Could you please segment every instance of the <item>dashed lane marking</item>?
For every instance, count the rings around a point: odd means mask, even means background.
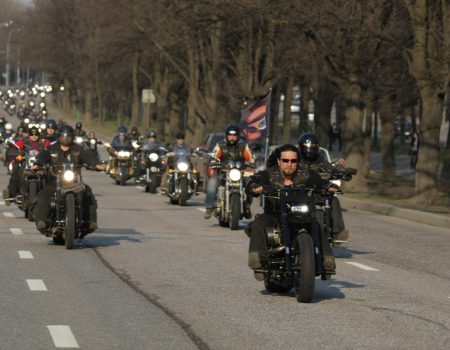
[[[379,270],[366,265],[354,262],[346,262],[346,263],[362,269],[368,271],[381,271]]]
[[[47,291],[47,289],[43,280],[39,279],[26,279],[27,283],[31,291]]]
[[[2,214],[6,217],[14,217],[14,214],[10,212],[5,212]]]
[[[23,231],[19,228],[10,228],[11,233],[15,235],[22,235],[23,233]]]
[[[197,208],[197,210],[204,212],[206,211],[206,208]]]
[[[18,251],[18,252],[20,259],[34,259],[34,258],[33,254],[29,251]]]
[[[54,343],[55,347],[60,348],[80,348],[69,326],[65,325],[48,325],[47,327]]]

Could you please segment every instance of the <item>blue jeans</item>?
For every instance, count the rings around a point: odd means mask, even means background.
[[[206,187],[206,193],[205,204],[206,208],[213,208],[216,202],[216,198],[217,190],[220,184],[220,179],[218,175],[214,175],[208,179]]]

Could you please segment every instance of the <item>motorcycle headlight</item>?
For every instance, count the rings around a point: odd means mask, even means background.
[[[229,177],[232,181],[236,182],[241,180],[241,172],[237,169],[231,169],[229,172]]]
[[[95,139],[91,139],[90,142],[93,146],[94,145],[96,144],[96,140]]]
[[[83,142],[83,138],[81,137],[76,137],[75,140],[76,143],[81,144]]]
[[[119,151],[117,154],[118,157],[123,158],[127,158],[131,156],[131,153],[129,151],[125,151],[121,150],[123,151]]]
[[[151,153],[149,156],[150,161],[155,162],[157,161],[159,157],[158,156],[156,153]]]
[[[41,102],[40,105],[41,108],[45,107],[45,103],[43,102]]]
[[[40,129],[43,130],[47,129],[46,128],[46,124],[44,123],[40,125]]]
[[[25,118],[24,121],[25,124],[27,124],[31,121],[30,120],[29,118]]]
[[[341,187],[341,180],[332,180],[331,182],[339,187]]]
[[[35,106],[34,105],[34,102],[30,102],[29,105],[31,107]]]
[[[301,205],[299,205],[291,206],[291,212],[297,214],[305,214],[309,213],[309,206],[305,204]]]
[[[181,162],[177,164],[177,167],[179,171],[183,172],[187,171],[189,167],[187,163]]]
[[[68,182],[72,182],[74,180],[75,176],[74,172],[71,170],[66,170],[63,175],[64,180]]]

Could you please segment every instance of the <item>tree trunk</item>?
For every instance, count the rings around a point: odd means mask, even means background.
[[[283,143],[291,143],[292,125],[292,115],[291,111],[292,99],[292,93],[294,81],[294,77],[293,74],[289,74],[285,93],[284,106],[283,110],[284,114],[283,123]]]
[[[394,144],[395,134],[395,125],[394,123],[395,115],[393,103],[391,96],[385,96],[382,101],[381,105],[380,114],[382,132],[381,145],[381,161],[382,177],[391,177],[395,176],[396,165],[395,162]]]
[[[273,144],[277,144],[282,141],[278,139],[279,131],[279,118],[280,96],[280,89],[276,87],[272,90],[272,97],[270,115],[270,127],[269,131],[270,143]]]
[[[316,86],[314,86],[315,93],[313,94],[314,98],[315,126],[315,133],[319,140],[322,147],[328,147],[329,143],[329,133],[328,133],[331,123],[331,112],[333,105],[336,89],[334,88],[329,80],[322,76],[318,80]]]
[[[90,86],[88,86],[85,91],[84,106],[84,111],[83,120],[84,122],[88,122],[92,120],[92,110],[93,102],[92,104],[93,96],[92,90]]]
[[[443,163],[442,172],[439,180],[441,184],[445,186],[449,186],[450,184],[450,124],[448,127],[446,144],[445,146]],[[450,93],[446,93],[445,114],[445,119],[447,123],[450,123]],[[450,7],[449,10],[450,12]]]
[[[372,128],[374,116],[374,104],[373,93],[368,93],[368,95],[366,98],[365,123],[363,132],[364,138],[364,149],[363,147],[364,156],[363,154],[364,160],[363,165],[360,171],[365,178],[369,175],[371,168],[371,162],[372,140]]]
[[[136,51],[133,56],[131,69],[132,77],[132,94],[133,92],[132,99],[132,110],[131,125],[134,126],[138,125],[140,105],[139,82],[138,76],[140,56],[140,52]]]
[[[342,129],[343,147],[343,154],[346,161],[346,166],[358,169],[359,170],[364,169],[364,156],[363,152],[364,146],[364,138],[362,130],[362,126],[364,114],[363,107],[363,99],[362,90],[359,84],[355,83],[351,83],[343,92],[345,97],[346,103],[345,117],[343,121]],[[354,192],[365,192],[367,189],[367,184],[363,173],[359,171],[357,175],[353,177],[352,181],[345,183],[345,189]],[[350,79],[350,81],[355,81],[355,79]]]

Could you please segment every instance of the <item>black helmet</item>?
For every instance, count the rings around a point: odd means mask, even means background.
[[[185,139],[185,135],[182,133],[180,132],[176,134],[176,138],[177,140],[182,139],[184,140]]]
[[[124,126],[120,126],[118,129],[118,133],[127,133],[127,128]]]
[[[30,128],[29,131],[29,135],[32,136],[39,136],[40,134],[39,129],[36,127],[34,126]]]
[[[56,129],[57,124],[55,120],[51,119],[48,119],[46,122],[46,127],[52,129]]]
[[[136,134],[138,131],[137,127],[135,126],[133,126],[130,131],[131,133]]]
[[[69,125],[63,125],[58,128],[58,140],[60,144],[67,146],[71,144],[73,140],[74,136],[74,129]]]
[[[152,130],[148,130],[150,131],[147,131],[146,136],[148,138],[152,138],[150,137],[157,138],[157,134],[156,131]]]
[[[319,154],[319,142],[317,137],[312,133],[304,133],[299,137],[298,141],[298,145],[300,150],[301,158],[302,158],[308,161],[314,161],[318,158]]]
[[[236,125],[228,125],[225,130],[225,140],[227,143],[228,144],[232,145],[236,144],[239,140],[240,132],[240,128]],[[228,138],[229,135],[237,135],[237,140],[235,141],[229,141]]]
[[[77,122],[75,126],[75,128],[81,130],[82,128],[82,123],[81,122]]]

